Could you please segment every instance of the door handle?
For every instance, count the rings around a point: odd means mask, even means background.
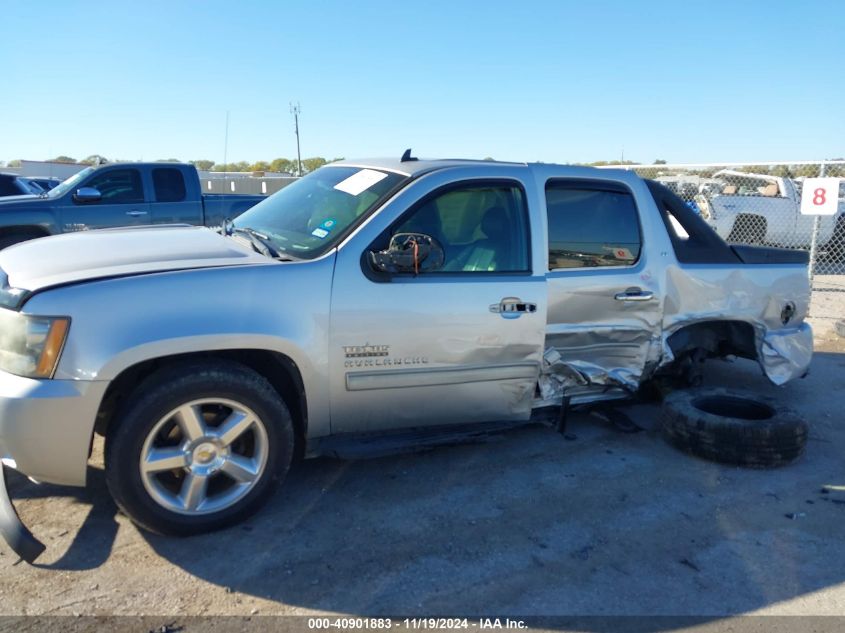
[[[614,299],[620,301],[648,301],[654,298],[654,293],[650,291],[643,291],[641,288],[633,287],[622,292],[615,294]]]
[[[532,313],[536,312],[537,308],[536,304],[522,301],[521,299],[514,297],[505,297],[497,304],[491,304],[489,307],[490,312],[500,314],[503,318],[510,319],[518,318],[522,313]]]
[[[130,216],[135,217],[146,215],[148,214],[148,211],[135,209],[130,209],[132,210],[126,211],[126,215]]]

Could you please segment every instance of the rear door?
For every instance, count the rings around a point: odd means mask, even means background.
[[[466,423],[525,420],[530,416],[542,353],[546,300],[544,271],[533,268],[530,235],[539,233],[540,226],[531,227],[523,171],[513,169],[513,174],[492,179],[472,176],[472,169],[460,179],[438,171],[409,186],[366,227],[339,249],[333,286],[330,346],[332,433],[342,433]],[[415,274],[377,273],[369,263],[369,252],[385,249],[392,234],[408,232],[422,233],[435,239],[445,250],[444,264],[438,271]]]
[[[99,170],[77,188],[88,187],[97,189],[101,195],[100,200],[87,202],[77,201],[72,194],[65,197],[66,202],[60,208],[63,232],[125,226],[145,225],[150,223],[149,205],[145,198],[142,175],[139,169],[131,167],[110,167]]]
[[[566,372],[569,395],[602,391],[607,387],[635,388],[647,363],[659,357],[662,307],[661,282],[652,271],[659,261],[649,262],[649,257],[658,255],[648,248],[648,235],[665,230],[661,225],[644,230],[633,192],[624,184],[609,180],[553,178],[546,182],[545,188],[548,229],[548,281],[549,303],[546,345],[560,353],[562,363],[572,370]]]
[[[185,170],[175,167],[162,166],[152,168],[150,175],[152,183],[153,195],[151,206],[152,224],[184,224],[203,225],[203,210],[199,191],[194,191],[196,178],[186,179]]]

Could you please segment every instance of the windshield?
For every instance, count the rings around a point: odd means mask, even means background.
[[[310,259],[320,255],[336,245],[357,222],[365,217],[398,185],[405,180],[407,176],[378,170],[344,166],[322,168],[291,184],[237,217],[233,224],[238,228],[249,228],[268,236],[278,250],[297,258]]]
[[[70,177],[47,192],[48,197],[54,198],[62,196],[73,188],[95,170],[93,167],[88,167]]]

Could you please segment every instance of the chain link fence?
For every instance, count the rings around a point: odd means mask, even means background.
[[[811,256],[809,272],[813,288],[811,316],[829,319],[845,319],[845,161],[825,161],[821,162],[692,164],[618,165],[612,167],[634,170],[640,176],[661,182],[679,196],[728,242],[808,250]],[[840,177],[837,210],[836,215],[818,216],[802,215],[800,211],[803,186],[806,179],[817,177]]]

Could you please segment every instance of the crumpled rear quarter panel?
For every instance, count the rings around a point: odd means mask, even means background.
[[[664,300],[663,339],[664,344],[662,365],[674,359],[666,340],[686,325],[707,321],[731,320],[749,323],[755,330],[755,347],[761,367],[768,378],[775,384],[779,385],[805,374],[812,356],[812,329],[803,321],[809,311],[810,289],[806,268],[799,265],[672,265],[667,268],[666,296]],[[784,307],[791,302],[795,307],[795,313],[790,322],[784,325],[781,318]]]

